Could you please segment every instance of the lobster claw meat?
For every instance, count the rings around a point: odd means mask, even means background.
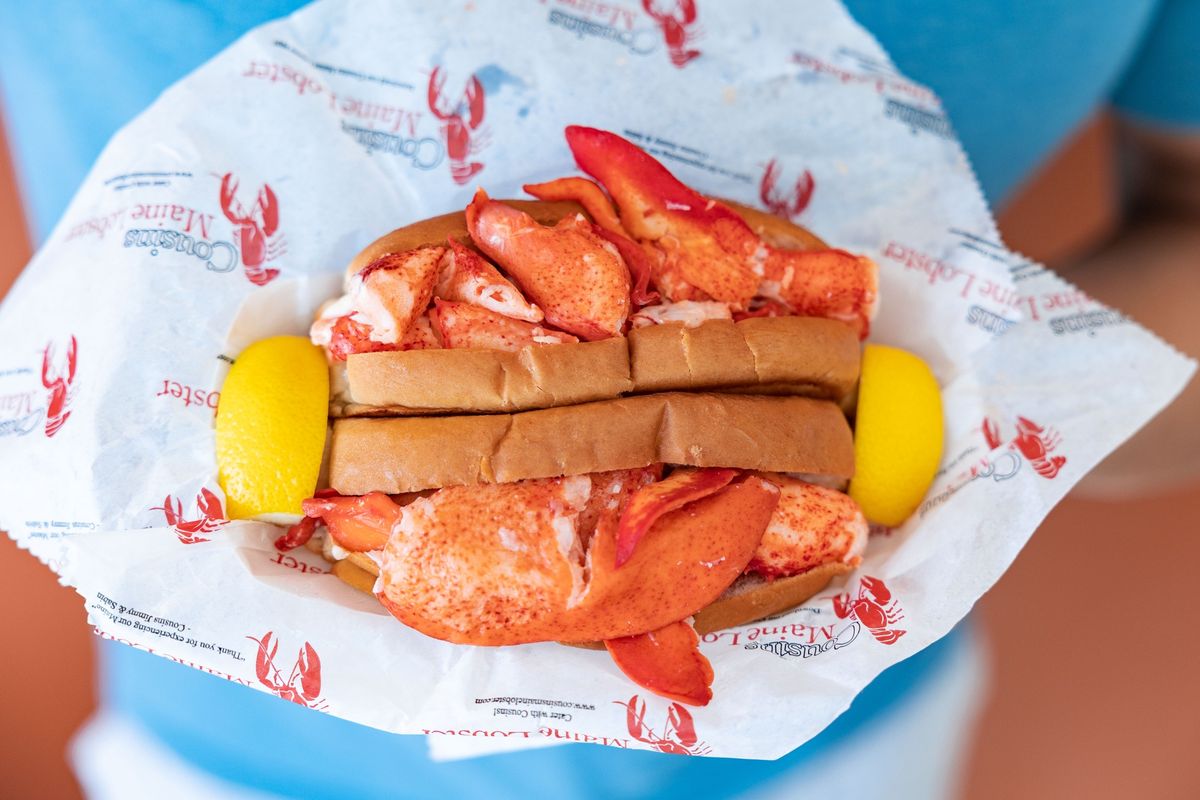
[[[659,301],[659,294],[648,289],[653,270],[651,257],[635,242],[629,238],[612,206],[611,202],[596,183],[580,177],[567,177],[539,184],[528,184],[523,187],[526,192],[544,201],[559,201],[570,200],[580,203],[595,224],[594,232],[615,246],[629,269],[632,283],[631,303],[638,308]]]
[[[606,640],[605,645],[614,662],[626,676],[639,685],[663,697],[690,705],[705,706],[712,698],[711,686],[714,675],[710,662],[699,650],[699,636],[688,621],[678,621],[653,631],[638,635]]]
[[[621,333],[630,309],[630,273],[616,249],[593,231],[591,224],[580,216],[564,218],[554,227],[543,226],[525,212],[491,199],[481,188],[466,209],[468,231],[476,245],[514,279],[528,297],[542,309],[547,323],[589,341],[615,336]]]
[[[580,168],[603,184],[618,206],[623,227],[638,242],[651,245],[660,256],[653,264],[655,285],[672,300],[715,300],[730,304],[734,311],[747,309],[753,296],[760,295],[784,303],[797,314],[838,319],[850,323],[864,339],[877,304],[877,267],[868,259],[837,250],[798,251],[775,248],[763,241],[736,211],[691,189],[672,175],[663,165],[634,144],[611,132],[571,125],[566,130],[567,142]]]
[[[566,127],[566,140],[580,168],[599,181],[619,206],[622,225],[636,240],[652,243],[664,256],[657,270],[677,273],[681,279],[713,299],[744,308],[758,289],[760,278],[751,264],[762,243],[745,222],[733,210],[702,195],[679,181],[657,160],[627,140],[610,132],[578,126]],[[706,298],[670,296],[672,300]]]

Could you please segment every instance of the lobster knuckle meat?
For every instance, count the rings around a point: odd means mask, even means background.
[[[652,243],[663,253],[662,262],[656,266],[656,284],[673,300],[713,299],[745,308],[758,289],[759,277],[751,264],[762,243],[752,229],[733,210],[696,192],[674,177],[662,164],[630,142],[610,132],[570,125],[566,130],[566,138],[579,167],[601,183],[617,203],[624,228],[637,240]],[[658,279],[661,272],[698,289],[705,297],[681,296],[688,293],[670,289]]]
[[[435,306],[430,315],[445,348],[474,348],[515,352],[530,344],[549,344],[578,342],[577,338],[571,335],[505,316],[483,307],[461,302],[451,302],[435,299]]]
[[[565,218],[553,227],[542,226],[526,213],[503,203],[491,200],[481,188],[465,211],[468,230],[478,248],[503,268],[516,282],[527,296],[543,310],[547,323],[589,341],[615,336],[621,334],[630,309],[630,273],[615,247],[593,232],[591,224],[580,216]]]
[[[640,686],[663,697],[682,703],[699,706],[706,706],[712,698],[711,686],[714,675],[710,662],[699,650],[699,637],[691,624],[685,621],[678,621],[644,634],[607,640],[605,645],[614,662],[627,677]]]
[[[515,286],[500,274],[498,270],[475,251],[450,237],[448,241],[450,248],[442,258],[435,296],[445,300],[470,303],[511,318],[533,323],[540,323],[544,317],[543,312],[536,306],[529,303]]]
[[[783,250],[768,247],[762,264],[763,274],[762,295],[783,303],[799,315],[832,318],[848,323],[858,332],[860,340],[866,338],[878,304],[878,268],[871,259],[834,249],[813,251]]]
[[[700,469],[683,468],[675,471],[666,479],[644,487],[636,493],[620,518],[617,535],[616,566],[620,567],[631,557],[638,543],[658,518],[689,503],[719,491],[729,484],[738,473],[735,469],[716,468]]]
[[[385,255],[361,270],[353,280],[359,282],[358,290],[353,292],[355,311],[351,316],[355,321],[368,325],[370,338],[376,341],[391,344],[398,344],[415,320],[421,316],[430,303],[439,273],[440,262],[447,248],[431,247],[413,250],[403,253]]]
[[[772,475],[770,481],[780,488],[779,502],[747,568],[769,580],[798,574],[827,563],[852,561],[862,554],[868,540],[868,525],[863,513],[854,500],[842,492],[781,475]]]
[[[336,360],[345,361],[350,354],[386,351],[396,349],[396,345],[375,341],[371,337],[371,330],[368,325],[356,321],[350,314],[333,319],[331,324],[328,347],[331,356]]]
[[[407,505],[382,554],[380,594],[385,606],[403,623],[431,637],[465,644],[500,645],[553,640],[573,596],[582,590],[582,561],[576,529],[578,518],[586,506],[593,484],[588,475],[505,484],[486,484],[447,488]]]

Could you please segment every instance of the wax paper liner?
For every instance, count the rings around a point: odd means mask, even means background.
[[[878,673],[943,636],[1002,573],[1051,508],[1085,473],[1172,399],[1194,367],[1142,328],[1004,248],[937,98],[904,77],[837,3],[704,3],[648,12],[635,2],[476,2],[468,3],[323,2],[249,34],[171,89],[113,139],[0,312],[0,525],[84,596],[89,620],[100,634],[331,714],[393,732],[422,733],[498,749],[570,741],[701,755],[775,759],[805,742],[833,720]],[[946,444],[943,466],[920,512],[898,529],[874,535],[860,570],[783,617],[706,636],[703,648],[715,668],[714,701],[705,709],[676,706],[629,683],[603,653],[546,644],[491,649],[443,644],[406,628],[328,573],[326,563],[304,550],[280,555],[267,524],[223,521],[213,457],[213,409],[228,362],[251,340],[274,333],[304,331],[316,306],[337,290],[338,274],[359,248],[394,226],[464,206],[478,184],[497,197],[519,196],[522,183],[576,173],[562,133],[571,122],[608,128],[640,143],[691,186],[792,217],[842,248],[871,255],[880,266],[882,305],[871,339],[915,350],[932,364],[945,390]]]

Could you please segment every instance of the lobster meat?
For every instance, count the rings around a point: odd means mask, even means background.
[[[448,240],[450,248],[443,257],[435,293],[436,297],[444,300],[471,303],[481,308],[513,319],[535,324],[543,321],[544,313],[536,305],[529,303],[517,288],[477,252],[452,238]]]
[[[466,209],[467,228],[478,248],[503,267],[542,310],[548,323],[588,341],[616,336],[622,332],[629,311],[630,273],[616,248],[596,233],[592,225],[581,217],[566,217],[552,228],[539,224],[527,213],[490,199],[481,188]]]
[[[436,298],[435,308],[429,313],[444,346],[448,348],[475,348],[514,351],[531,344],[565,343],[579,341],[575,336],[538,325],[512,318],[477,305],[444,301]]]
[[[877,305],[877,269],[871,260],[836,249],[806,251],[775,248],[764,242],[742,218],[728,206],[701,195],[675,178],[662,164],[630,142],[608,131],[570,125],[566,130],[567,142],[580,168],[596,179],[616,202],[624,229],[638,242],[649,246],[655,257],[652,268],[655,285],[670,300],[714,300],[730,304],[734,311],[745,310],[756,295],[777,301],[799,315],[836,318],[853,326],[865,339]]]
[[[660,466],[568,477],[452,487],[397,501],[376,492],[359,498],[327,495],[304,502],[304,532],[320,518],[339,547],[356,552],[371,552],[379,565],[378,600],[401,622],[431,637],[457,643],[491,646],[547,641],[582,642],[603,641],[620,669],[642,686],[681,702],[704,705],[711,697],[712,672],[686,619],[713,601],[744,572],[757,572],[768,579],[809,570],[815,559],[854,561],[866,543],[866,522],[851,499],[837,492],[776,474],[749,475],[733,469],[677,470],[664,480]]]
[[[795,238],[775,239],[788,247],[772,247],[734,209],[689,189],[652,157],[619,135],[571,125],[565,135],[580,168],[601,182],[570,176],[524,187],[542,201],[577,201],[590,216],[570,215],[547,227],[522,210],[491,198],[480,188],[464,212],[470,243],[454,239],[380,257],[347,282],[347,294],[327,307],[312,328],[312,341],[325,346],[336,361],[355,353],[444,347],[516,350],[528,345],[590,341],[623,335],[631,327],[678,321],[691,325],[705,320],[798,314],[843,320],[865,338],[876,307],[877,269],[871,260]],[[761,189],[774,211],[782,209],[773,193],[778,169],[772,160]],[[797,213],[806,200],[799,184],[786,212]],[[430,88],[440,98],[441,72],[435,69]]]

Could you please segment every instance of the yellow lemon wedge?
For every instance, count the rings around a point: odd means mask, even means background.
[[[868,343],[863,354],[855,429],[856,472],[849,486],[849,494],[859,504],[868,520],[887,526],[898,526],[914,512],[930,487],[941,458],[943,447],[943,414],[940,389],[929,365],[913,354],[897,348]]]
[[[278,336],[258,341],[243,350],[230,369],[219,398],[216,422],[216,450],[219,483],[227,498],[227,514],[232,519],[256,518],[279,523],[293,522],[302,513],[301,501],[313,495],[320,471],[326,438],[329,395],[329,372],[322,350],[298,336]]]

